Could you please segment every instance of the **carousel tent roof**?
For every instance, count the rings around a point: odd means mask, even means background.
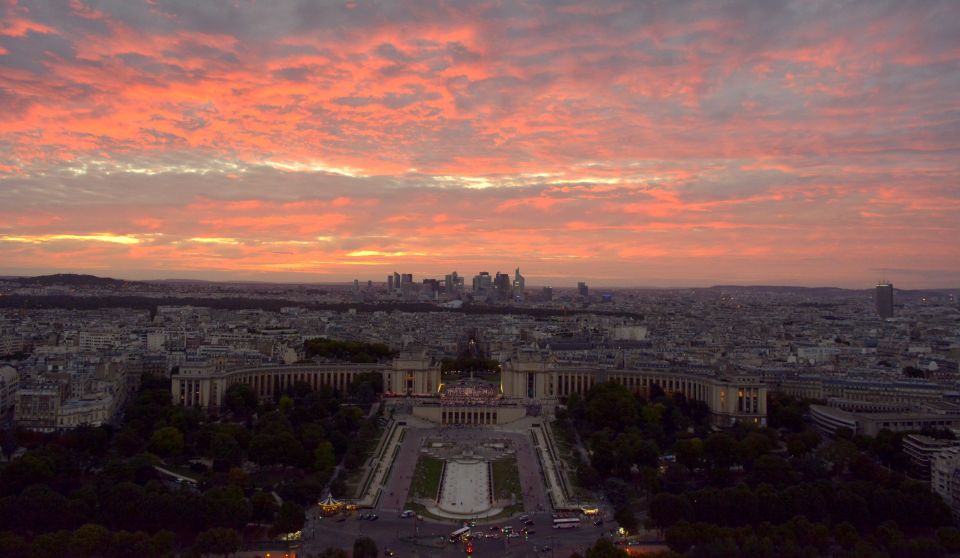
[[[334,506],[341,505],[341,502],[332,497],[332,493],[328,493],[328,495],[324,499],[319,502],[319,505],[324,506]]]

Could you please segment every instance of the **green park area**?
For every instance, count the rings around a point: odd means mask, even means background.
[[[516,497],[518,501],[522,498],[522,493],[516,459],[515,457],[508,457],[491,462],[494,493],[495,500],[506,500],[512,497]]]
[[[410,492],[411,498],[426,498],[435,499],[438,493],[441,475],[443,468],[443,461],[433,457],[422,455],[418,460],[411,483]]]
[[[306,383],[293,384],[273,401],[264,402],[244,383],[228,387],[216,418],[197,408],[178,405],[172,400],[170,379],[144,375],[139,390],[130,397],[120,424],[40,434],[21,429],[2,432],[7,460],[0,462],[0,556],[72,557],[77,556],[134,556],[150,558],[234,554],[243,546],[302,530],[307,512],[324,494],[328,483],[337,498],[345,493],[343,480],[331,478],[339,462],[345,470],[357,470],[376,443],[377,417],[365,416],[364,395],[376,398],[379,385],[364,375],[343,394],[330,390],[315,391]],[[15,458],[7,448],[22,449]]]

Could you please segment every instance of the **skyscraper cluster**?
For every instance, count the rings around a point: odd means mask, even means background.
[[[473,277],[468,292],[465,277],[461,276],[455,271],[444,276],[443,280],[430,278],[423,279],[421,285],[414,284],[412,274],[393,273],[386,277],[386,289],[389,296],[402,299],[419,298],[438,299],[441,295],[451,299],[459,299],[468,294],[476,299],[507,301],[521,301],[525,299],[526,280],[517,267],[512,278],[508,273],[497,272],[493,275],[483,270]]]

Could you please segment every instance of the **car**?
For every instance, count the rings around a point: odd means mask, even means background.
[[[372,521],[376,521],[378,518],[379,517],[375,514],[370,514],[368,517],[368,519]]]
[[[602,519],[598,519],[593,522],[593,523],[595,526],[599,526],[598,527],[603,525],[603,521]]]
[[[389,548],[384,551],[385,556],[391,556],[389,557],[395,556],[395,551]]]
[[[366,515],[365,513],[361,513],[357,515],[357,520],[362,520],[366,519]]]
[[[405,518],[415,517],[415,512],[412,510],[404,510],[400,515],[400,517]]]
[[[551,551],[551,547],[549,546],[543,546],[541,549],[542,552],[549,552]]]
[[[531,526],[535,524],[536,523],[532,520],[529,520],[529,519],[524,522],[524,525],[529,526]]]
[[[492,525],[494,526],[490,526],[489,529],[491,531],[499,531],[500,529],[501,528],[497,525]]]
[[[529,536],[533,535],[537,532],[535,530],[531,529],[527,531],[526,530],[526,535]]]

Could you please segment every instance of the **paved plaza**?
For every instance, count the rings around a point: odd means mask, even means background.
[[[445,474],[441,491],[441,496],[438,508],[444,512],[469,517],[485,513],[491,509],[489,466],[488,462],[480,460],[458,460],[446,462]]]
[[[404,509],[408,498],[410,485],[424,440],[432,438],[460,442],[473,442],[478,444],[485,440],[494,438],[507,440],[511,442],[515,451],[520,482],[522,489],[522,499],[523,507],[526,512],[548,511],[549,507],[537,458],[528,431],[511,431],[504,429],[449,427],[437,427],[417,428],[410,424],[407,430],[377,506],[379,510],[398,513]]]
[[[582,553],[601,536],[608,536],[615,523],[609,521],[601,528],[586,522],[578,529],[560,530],[552,529],[552,515],[539,462],[531,440],[530,427],[538,421],[529,419],[510,425],[491,427],[443,427],[413,418],[405,419],[405,431],[374,511],[380,517],[375,521],[357,519],[355,514],[347,518],[322,518],[312,509],[304,533],[303,550],[307,553],[318,553],[328,547],[349,548],[358,536],[373,537],[381,552],[391,549],[399,556],[463,556],[464,546],[446,541],[451,532],[463,524],[463,520],[453,519],[446,522],[436,519],[419,520],[399,517],[410,499],[409,492],[417,462],[425,446],[437,442],[480,449],[485,442],[503,442],[511,448],[515,457],[520,485],[523,511],[535,522],[533,535],[507,539],[491,527],[511,525],[516,531],[523,525],[515,518],[484,519],[477,516],[473,542],[475,556],[525,557],[568,556],[575,551]],[[478,509],[489,505],[488,462],[471,454],[464,459],[448,458],[442,506]]]

